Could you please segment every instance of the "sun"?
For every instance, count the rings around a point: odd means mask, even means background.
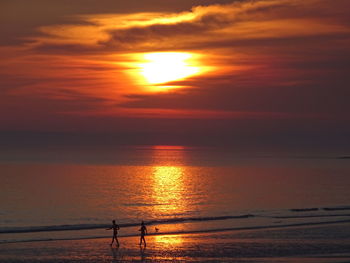
[[[200,69],[198,66],[194,65],[194,60],[193,62],[194,55],[190,53],[176,52],[159,52],[157,53],[148,53],[143,55],[144,63],[139,64],[140,73],[144,78],[147,83],[152,85],[163,84],[169,82],[180,80],[199,73]]]

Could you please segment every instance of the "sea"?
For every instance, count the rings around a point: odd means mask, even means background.
[[[113,150],[85,149],[74,150],[60,149],[0,153],[0,244],[23,242],[89,239],[111,237],[111,230],[106,230],[114,219],[120,227],[119,236],[124,237],[139,235],[138,229],[142,220],[146,223],[149,235],[199,233],[212,233],[227,230],[271,229],[295,226],[312,226],[350,222],[350,158],[335,155],[259,154],[240,154],[229,150],[205,147],[192,147],[160,145],[156,146],[124,146]]]

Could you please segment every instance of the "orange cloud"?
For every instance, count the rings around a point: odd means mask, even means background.
[[[311,0],[262,0],[258,1],[236,1],[230,4],[216,4],[204,6],[197,6],[186,12],[145,12],[117,14],[76,15],[67,23],[37,26],[38,34],[27,38],[28,42],[15,48],[2,47],[2,55],[6,62],[1,62],[2,85],[7,87],[3,97],[12,96],[48,99],[63,103],[67,109],[49,109],[58,114],[91,114],[91,110],[97,113],[153,118],[158,111],[163,116],[200,118],[204,117],[235,118],[237,112],[250,113],[243,116],[273,116],[299,116],[302,110],[308,116],[315,116],[319,113],[345,112],[343,103],[334,103],[335,98],[345,92],[344,84],[338,84],[327,98],[313,101],[313,93],[319,91],[326,95],[336,74],[345,84],[347,65],[343,54],[349,54],[350,30],[347,20],[349,1]],[[212,67],[216,70],[176,81],[170,84],[185,86],[186,90],[157,94],[146,93],[144,87],[128,76],[127,71],[136,70],[134,54],[161,51],[171,51],[194,52],[203,55],[200,62],[203,66]],[[41,110],[47,110],[51,105],[44,105]],[[34,102],[30,107],[36,107]]]
[[[77,52],[81,47],[81,52],[88,50],[92,52],[123,52],[128,51],[139,52],[175,49],[222,48],[226,48],[225,43],[252,39],[255,40],[271,38],[277,39],[282,38],[349,33],[348,25],[329,15],[324,19],[323,15],[325,5],[331,7],[330,11],[345,18],[347,13],[339,11],[339,6],[335,9],[329,0],[298,1],[282,0],[236,2],[225,5],[214,5],[193,7],[190,12],[174,13],[139,13],[135,14],[83,16],[78,17],[86,24],[49,26],[39,28],[47,36],[34,39],[35,43],[33,46],[42,51],[59,50],[60,46],[64,52]],[[219,40],[216,46],[211,40],[213,39]],[[337,4],[345,5],[343,0]]]

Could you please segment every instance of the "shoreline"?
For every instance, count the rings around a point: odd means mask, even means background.
[[[238,227],[234,227],[214,229],[195,230],[189,231],[170,231],[166,232],[150,233],[146,236],[159,236],[182,235],[186,235],[205,234],[225,232],[245,231],[256,230],[281,229],[297,227],[317,226],[337,224],[345,224],[350,223],[350,218],[345,220],[341,220],[324,222],[307,222],[290,224],[276,225],[260,226]],[[80,237],[72,238],[50,238],[34,240],[5,241],[0,241],[0,245],[18,243],[44,242],[61,241],[87,240],[110,238],[110,235],[105,235],[103,236]],[[127,235],[118,235],[118,238],[127,238],[138,237],[140,234],[131,234]]]
[[[70,262],[79,263],[124,262],[246,262],[262,263],[277,262],[319,263],[328,262],[348,262],[350,258],[350,244],[348,240],[350,222],[334,224],[322,224],[309,226],[299,226],[269,229],[252,229],[245,231],[231,231],[196,233],[168,234],[162,233],[146,236],[147,248],[138,246],[139,239],[137,236],[119,237],[120,247],[109,246],[110,237],[104,238],[73,240],[54,240],[50,242],[28,242],[3,244],[0,248],[0,261],[7,263],[32,263],[36,262],[45,263],[66,263]]]
[[[277,225],[257,226],[239,227],[233,227],[210,229],[197,230],[185,231],[171,231],[155,233],[150,233],[146,236],[183,235],[188,235],[214,233],[225,232],[244,231],[255,230],[287,228],[300,227],[329,225],[336,224],[343,224],[350,223],[350,219],[343,220],[332,221],[320,222],[308,222],[296,223]],[[28,240],[0,241],[0,245],[6,244],[38,242],[57,241],[85,240],[94,239],[100,239],[109,238],[111,235],[105,235],[103,236],[80,237],[68,238],[46,238],[34,240]],[[118,239],[119,238],[139,237],[139,234],[130,234],[128,235],[118,235]]]

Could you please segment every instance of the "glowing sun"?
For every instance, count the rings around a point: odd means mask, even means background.
[[[144,59],[145,63],[139,64],[140,70],[141,75],[145,78],[146,82],[150,84],[160,84],[183,79],[196,74],[199,73],[200,69],[198,66],[193,65],[193,61],[191,61],[193,55],[189,53],[175,52],[160,52],[158,53],[150,53],[144,54]]]

